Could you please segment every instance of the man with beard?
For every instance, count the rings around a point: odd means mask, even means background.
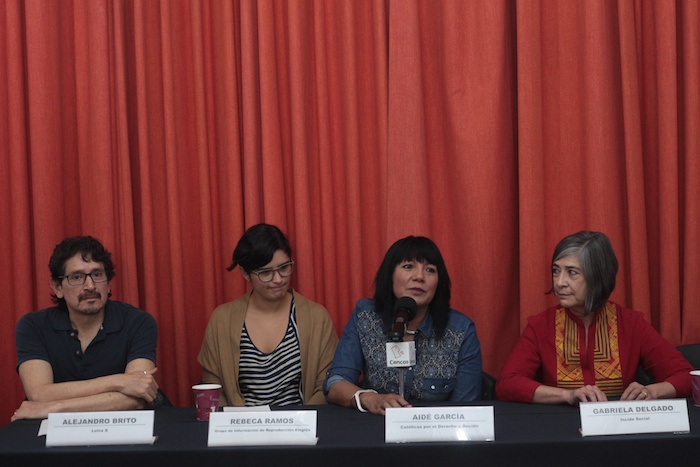
[[[17,367],[27,398],[15,412],[12,420],[28,418],[46,418],[48,413],[139,409],[152,404],[158,395],[158,386],[154,378],[157,335],[157,324],[151,315],[128,304],[110,300],[110,282],[115,274],[111,255],[97,239],[88,236],[66,238],[56,246],[49,262],[51,277],[52,299],[56,306],[27,314],[20,319],[16,327]]]

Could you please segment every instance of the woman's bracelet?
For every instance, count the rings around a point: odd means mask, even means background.
[[[362,405],[360,401],[360,394],[369,392],[377,394],[377,391],[372,389],[361,389],[357,391],[356,391],[350,400],[354,399],[357,407],[360,412],[367,412],[367,410],[366,409],[362,407]]]

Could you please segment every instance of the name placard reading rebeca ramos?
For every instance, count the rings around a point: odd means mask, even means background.
[[[46,447],[65,446],[117,445],[136,444],[153,444],[155,437],[153,436],[154,410],[140,410],[136,411],[83,412],[75,413],[49,413],[46,442]]]
[[[667,400],[633,401],[599,402],[580,402],[581,430],[581,436],[607,435],[668,432],[679,433],[686,433],[690,431],[687,403],[685,399],[671,399]]]
[[[239,412],[214,412],[210,414],[208,440],[208,447],[223,446],[283,445],[315,445],[318,440],[316,436],[317,424],[317,414],[316,410],[290,411],[283,411]]]

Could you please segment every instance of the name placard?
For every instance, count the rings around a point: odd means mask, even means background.
[[[495,441],[494,416],[494,406],[480,406],[478,407],[446,407],[424,408],[387,408],[385,420],[385,443],[391,443],[450,441]]]
[[[299,411],[223,412],[210,413],[208,439],[208,446],[245,446],[268,445],[315,445],[318,440],[316,436],[317,422],[317,412],[313,410]]]
[[[84,412],[74,413],[52,413],[48,415],[48,422],[46,434],[46,447],[65,446],[115,445],[122,444],[153,444],[155,437],[153,436],[154,410],[140,410],[138,411]]]
[[[581,430],[583,436],[670,432],[685,433],[690,431],[687,403],[684,399],[670,399],[666,400],[634,401],[599,402],[580,402]]]

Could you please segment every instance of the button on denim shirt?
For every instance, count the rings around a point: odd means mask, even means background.
[[[432,318],[429,312],[414,337],[416,349],[416,365],[407,369],[405,377],[405,389],[404,398],[410,402],[471,401],[480,399],[482,364],[480,346],[473,321],[459,312],[451,309],[443,338],[438,339],[434,332]],[[332,386],[340,381],[347,381],[359,386],[360,374],[364,373],[363,387],[375,389],[380,393],[399,393],[398,369],[387,367],[386,351],[387,329],[380,315],[375,312],[374,299],[361,299],[357,304],[348,323],[345,327],[336,351],[333,362],[324,383],[324,392],[326,396]]]

